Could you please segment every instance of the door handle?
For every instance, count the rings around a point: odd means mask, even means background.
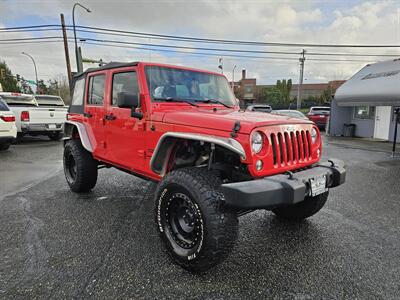
[[[93,115],[89,113],[84,113],[84,115],[83,113],[84,117],[91,118]]]
[[[104,118],[106,120],[111,121],[116,119],[117,118],[113,115],[105,115]]]

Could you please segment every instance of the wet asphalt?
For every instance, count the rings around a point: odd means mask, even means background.
[[[240,218],[240,232],[236,248],[225,262],[204,275],[193,275],[172,264],[164,253],[155,230],[153,214],[153,196],[155,185],[113,169],[101,170],[96,188],[91,193],[80,195],[72,193],[68,188],[63,175],[61,162],[62,144],[41,139],[30,139],[0,154],[0,299],[49,299],[72,298],[114,299],[121,298],[146,299],[180,298],[201,299],[400,299],[400,160],[390,159],[387,153],[339,146],[327,143],[323,155],[342,159],[347,162],[347,184],[331,190],[329,201],[320,213],[298,224],[279,221],[271,212],[257,211]]]

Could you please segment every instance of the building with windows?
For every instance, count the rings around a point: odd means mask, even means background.
[[[246,75],[246,71],[244,68],[242,71],[242,77],[239,81],[235,82],[230,82],[230,86],[231,85],[233,84],[234,88],[234,92],[237,96],[241,102],[240,105],[245,108],[248,104],[253,103],[256,99],[257,95],[256,82],[256,78],[247,78]]]
[[[393,141],[395,125],[397,126],[400,133],[400,124],[396,124],[395,108],[400,106],[400,58],[394,60],[386,61],[367,65],[352,77],[337,90],[331,105],[331,110],[329,130],[330,135],[337,136],[343,135],[345,124],[355,124],[355,136],[360,137],[376,138],[376,139]]]

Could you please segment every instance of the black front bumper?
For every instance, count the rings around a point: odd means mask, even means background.
[[[222,189],[225,197],[225,201],[227,205],[243,210],[260,209],[272,209],[277,207],[291,205],[303,201],[309,193],[309,185],[310,179],[326,175],[327,188],[332,188],[340,185],[345,182],[346,173],[343,162],[338,160],[330,160],[330,161],[318,164],[311,168],[294,173],[276,175],[255,180],[242,182],[223,184]]]

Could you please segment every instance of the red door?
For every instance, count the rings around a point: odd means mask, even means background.
[[[89,75],[87,80],[85,108],[84,113],[84,122],[93,148],[93,152],[95,156],[100,157],[104,157],[105,153],[105,137],[104,118],[105,110],[106,84],[106,72],[100,72]]]
[[[140,120],[136,118],[131,117],[131,110],[128,108],[118,108],[117,103],[118,92],[123,92],[133,94],[139,94],[138,75],[135,68],[125,68],[110,73],[109,86],[111,86],[107,112],[106,125],[107,160],[119,165],[124,168],[134,171],[139,171],[143,168],[145,160],[144,154],[145,144],[145,135],[144,131],[145,119]]]

